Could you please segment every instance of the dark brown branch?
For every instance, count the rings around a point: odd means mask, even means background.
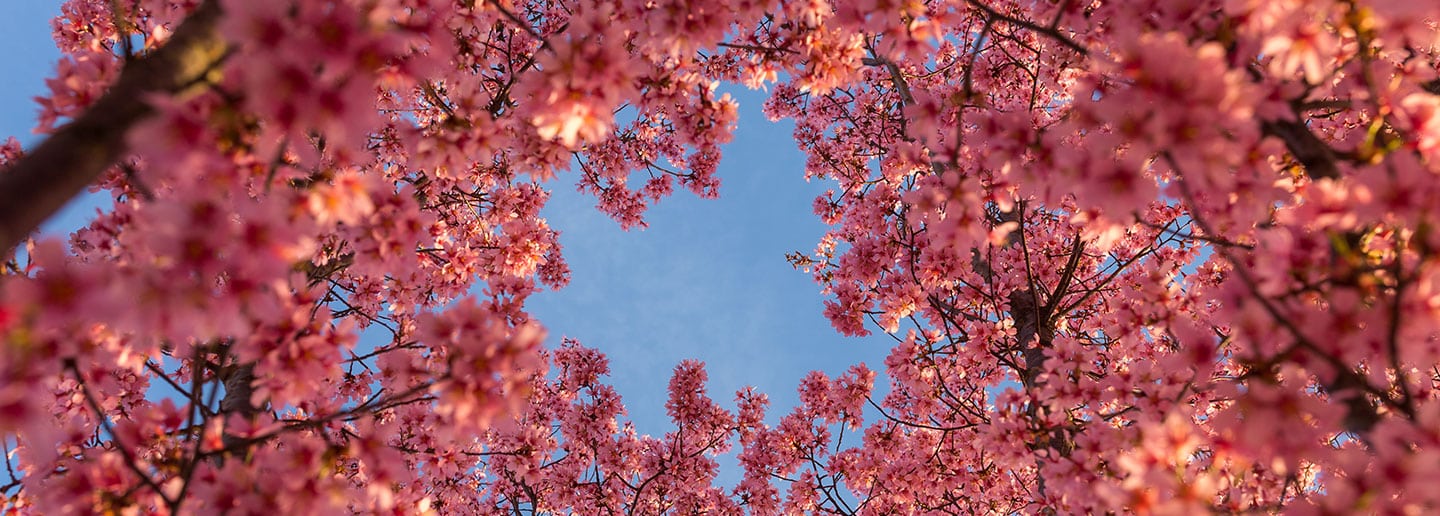
[[[214,28],[222,10],[216,0],[206,0],[179,26],[167,44],[151,53],[128,63],[113,86],[79,117],[62,127],[5,171],[0,171],[0,252],[12,249],[123,156],[126,150],[125,136],[130,129],[154,111],[144,98],[153,94],[179,95],[205,82],[227,53],[227,46]]]
[[[1330,146],[1318,138],[1302,122],[1283,120],[1270,120],[1261,122],[1261,129],[1265,135],[1279,138],[1295,158],[1303,167],[1308,176],[1312,179],[1328,178],[1337,179],[1339,175],[1337,164],[1338,156]]]

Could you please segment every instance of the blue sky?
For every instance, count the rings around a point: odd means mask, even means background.
[[[40,139],[32,132],[39,107],[32,99],[46,91],[44,80],[53,74],[59,54],[52,41],[50,21],[59,13],[60,0],[20,0],[6,6],[6,16],[0,16],[0,47],[6,50],[0,57],[0,70],[5,74],[0,80],[0,142],[14,135],[27,149]],[[79,227],[94,211],[93,206],[83,202],[74,202],[41,228],[48,230]]]
[[[53,71],[55,61],[59,55],[50,38],[50,20],[58,11],[59,2],[45,0],[17,2],[7,7],[5,16],[0,16],[0,38],[6,50],[0,57],[0,63],[5,71],[5,77],[0,80],[0,140],[14,135],[26,144],[35,140],[31,134],[37,109],[31,98],[43,91],[45,77]]]
[[[825,229],[810,211],[811,202],[826,186],[803,180],[803,157],[791,142],[791,123],[769,123],[759,110],[765,93],[726,88],[742,102],[736,140],[726,147],[719,173],[723,183],[719,200],[702,200],[682,191],[648,211],[649,229],[626,232],[593,208],[594,200],[574,192],[572,176],[562,176],[545,215],[558,231],[574,275],[570,287],[532,297],[529,308],[550,330],[552,344],[566,335],[609,354],[613,383],[625,399],[631,418],[641,432],[656,434],[672,429],[664,412],[665,388],[674,366],[688,357],[705,361],[711,375],[710,394],[724,406],[733,408],[733,392],[747,385],[754,386],[772,397],[771,422],[796,404],[795,388],[806,373],[817,368],[834,375],[862,360],[878,371],[893,340],[883,335],[860,339],[839,336],[823,317],[819,285],[784,261],[785,252],[810,251]],[[58,55],[50,41],[49,20],[59,11],[57,0],[14,1],[0,21],[0,42],[7,51],[0,60],[7,77],[0,81],[0,139],[14,134],[29,146],[36,108],[31,98],[40,93]],[[80,202],[46,227],[76,227],[94,207]]]
[[[823,316],[818,284],[785,261],[784,254],[799,250],[808,254],[826,229],[810,210],[814,197],[825,191],[824,183],[804,181],[804,159],[791,141],[791,122],[769,123],[759,109],[765,93],[730,88],[742,105],[735,140],[725,148],[719,172],[723,182],[719,199],[702,200],[684,191],[662,201],[646,215],[650,228],[626,232],[591,207],[594,202],[567,188],[558,188],[544,214],[558,230],[574,276],[570,287],[533,298],[531,309],[554,333],[573,337],[610,354],[615,374],[613,380],[642,431],[660,432],[668,428],[663,418],[664,389],[673,365],[686,358],[704,359],[711,373],[711,395],[727,406],[735,391],[750,384],[769,394],[775,407],[787,409],[795,403],[794,389],[809,370],[820,369],[836,375],[862,359],[878,370],[893,340],[882,335],[864,339],[846,338],[835,332]],[[658,426],[651,425],[649,414],[658,414]]]

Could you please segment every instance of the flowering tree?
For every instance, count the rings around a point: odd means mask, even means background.
[[[11,140],[0,159],[0,245],[11,250],[0,287],[0,427],[7,453],[6,503],[21,512],[214,512],[739,513],[1420,511],[1440,509],[1426,482],[1440,472],[1440,273],[1435,259],[1440,152],[1439,8],[1420,3],[1341,1],[829,1],[797,2],[358,0],[69,0],[54,32],[65,56],[41,106],[46,142],[24,152]],[[872,396],[876,374],[862,365],[835,379],[814,372],[800,385],[801,406],[767,425],[765,395],[743,390],[732,413],[707,397],[700,363],[677,366],[666,408],[677,427],[663,437],[640,436],[625,423],[602,356],[573,342],[542,351],[543,329],[523,311],[528,294],[568,280],[556,235],[537,214],[548,196],[538,183],[567,173],[625,228],[643,224],[643,208],[681,186],[705,197],[716,194],[715,166],[736,117],[733,101],[714,92],[719,80],[772,88],[768,114],[793,119],[809,175],[835,183],[814,209],[833,229],[814,251],[789,257],[827,289],[826,314],[842,334],[887,331],[898,342],[885,364],[888,393]],[[63,244],[25,239],[38,223],[86,186],[107,192],[115,203]],[[737,446],[745,478],[733,489],[715,485],[716,455]],[[361,330],[385,336],[380,345],[356,344]]]
[[[479,2],[105,1],[69,1],[53,27],[64,56],[42,106],[40,125],[50,139],[25,153],[11,140],[3,156],[4,247],[9,250],[51,211],[88,184],[111,195],[115,203],[72,236],[68,252],[56,241],[27,242],[8,258],[0,316],[0,410],[11,480],[3,489],[10,505],[42,513],[133,510],[170,512],[455,510],[475,505],[489,436],[517,416],[546,366],[538,350],[544,331],[521,310],[528,294],[569,280],[554,233],[537,214],[548,195],[538,184],[577,163],[580,186],[623,226],[640,225],[643,207],[680,186],[705,196],[715,195],[718,151],[734,124],[734,102],[716,93],[692,53],[724,19],[706,20],[683,32],[639,4],[495,4]],[[380,345],[356,345],[361,330],[381,335]],[[726,9],[728,16],[760,16]]]
[[[769,24],[746,36],[764,62],[811,72],[777,87],[768,109],[797,119],[796,139],[811,158],[807,173],[839,183],[815,208],[834,228],[813,255],[791,256],[828,288],[827,314],[841,333],[865,334],[867,320],[898,338],[886,366],[892,389],[877,404],[884,417],[865,429],[863,445],[839,450],[815,424],[851,424],[859,404],[814,397],[816,408],[799,411],[800,431],[767,430],[742,454],[760,491],[763,475],[809,469],[790,490],[789,508],[848,512],[965,511],[1156,512],[1319,511],[1434,511],[1440,501],[1424,486],[1440,462],[1437,344],[1436,173],[1437,41],[1435,8],[1384,2],[968,2],[855,6],[808,14],[810,23]],[[833,38],[830,67],[817,66],[814,41]]]

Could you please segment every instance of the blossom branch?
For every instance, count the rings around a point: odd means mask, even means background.
[[[1088,49],[1061,33],[1056,26],[1046,27],[1024,19],[1003,14],[991,7],[977,0],[967,0],[967,4],[980,10],[988,16],[1005,22],[1009,24],[1028,29],[1048,37],[1081,55],[1088,55]]]
[[[123,442],[115,431],[106,414],[90,390],[84,375],[79,369],[74,359],[65,359],[64,366],[75,377],[78,386],[81,390],[85,403],[94,414],[100,426],[111,439],[114,444],[114,448],[121,454],[124,464],[137,478],[144,486],[149,487],[159,497],[169,505],[174,506],[176,502],[164,494],[159,484],[146,472],[142,470],[132,450]]]
[[[1387,393],[1371,385],[1366,379],[1337,357],[1321,349],[1265,296],[1259,290],[1258,283],[1241,261],[1227,247],[1221,246],[1215,249],[1234,268],[1252,297],[1257,301],[1270,317],[1295,339],[1295,346],[1307,350],[1331,366],[1335,371],[1335,377],[1324,383],[1327,391],[1334,393],[1353,392],[1353,396],[1346,402],[1347,414],[1344,420],[1347,429],[1368,442],[1367,432],[1381,419],[1377,409],[1364,398],[1366,394],[1373,395],[1383,403],[1404,413],[1412,419],[1416,414],[1404,403],[1395,400]],[[1161,155],[1181,177],[1177,179],[1182,193],[1191,207],[1197,204],[1176,160],[1167,152]],[[1192,211],[1193,220],[1206,234],[1215,234],[1200,213]]]

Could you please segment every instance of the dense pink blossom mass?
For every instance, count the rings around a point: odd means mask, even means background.
[[[1440,2],[1376,0],[68,0],[52,29],[63,56],[40,104],[41,145],[25,150],[13,139],[0,152],[0,347],[0,426],[6,462],[0,481],[7,513],[224,514],[438,513],[449,514],[921,514],[1294,512],[1415,514],[1440,511],[1440,201]],[[623,227],[643,227],[645,207],[681,188],[706,197],[721,193],[715,167],[736,123],[736,102],[716,89],[725,82],[768,89],[767,115],[793,120],[807,175],[834,186],[813,208],[831,229],[814,251],[788,257],[826,289],[823,310],[840,334],[892,333],[897,341],[881,371],[858,366],[835,378],[814,372],[799,385],[800,407],[768,417],[765,393],[739,391],[731,411],[709,397],[703,363],[676,365],[666,406],[674,431],[641,436],[626,422],[603,355],[574,341],[546,350],[544,324],[526,315],[526,296],[570,279],[556,234],[539,214],[554,178],[575,184]],[[29,238],[37,223],[87,186],[115,201],[66,241]],[[717,455],[735,453],[743,473],[737,486],[719,485]],[[361,331],[386,336],[378,346],[358,344]]]

